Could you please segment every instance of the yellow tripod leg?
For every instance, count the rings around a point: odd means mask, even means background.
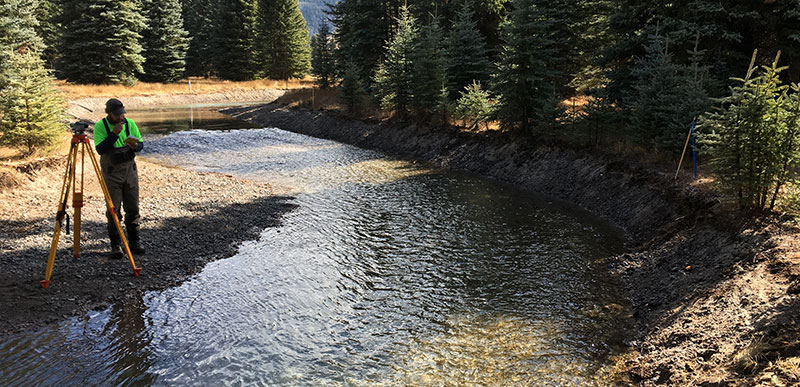
[[[124,233],[121,227],[120,221],[116,215],[115,209],[105,182],[103,178],[101,169],[94,153],[89,152],[90,158],[104,194],[107,206],[112,215],[114,222],[133,271],[134,276],[138,277],[141,271],[141,268],[137,268]]]
[[[41,287],[45,289],[49,287],[50,280],[52,273],[61,230],[60,215],[57,215],[57,218],[49,252],[45,275],[45,279],[40,281]],[[59,198],[58,210],[57,214],[59,214],[65,210],[62,199],[69,190],[68,182],[73,175],[73,170],[71,162],[73,159],[73,152],[76,152],[76,147],[74,143],[71,147],[67,160],[67,164],[65,173]]]

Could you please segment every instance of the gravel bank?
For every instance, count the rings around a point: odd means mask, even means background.
[[[128,297],[138,297],[145,291],[158,290],[177,285],[202,269],[206,263],[234,255],[241,241],[257,239],[264,228],[278,226],[282,215],[296,207],[291,197],[274,195],[271,185],[239,180],[230,176],[190,171],[160,165],[137,158],[140,178],[140,203],[142,218],[142,241],[148,253],[135,257],[137,265],[143,268],[141,277],[133,277],[128,260],[107,260],[107,236],[105,228],[104,201],[100,188],[93,174],[86,174],[85,202],[82,231],[82,256],[78,259],[71,258],[72,235],[62,235],[50,288],[41,290],[38,282],[43,279],[66,157],[39,160],[35,168],[19,168],[20,185],[0,192],[0,283],[3,295],[0,299],[0,310],[8,311],[0,321],[0,332],[9,333],[83,314],[91,309],[104,307],[111,303],[124,301]]]

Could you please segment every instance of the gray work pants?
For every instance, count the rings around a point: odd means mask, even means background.
[[[124,207],[125,213],[124,223],[128,234],[128,238],[138,240],[138,235],[140,219],[139,208],[139,190],[137,166],[134,160],[114,164],[111,160],[110,152],[100,156],[100,163],[104,179],[110,194],[117,217],[121,220],[121,205]],[[108,233],[112,244],[120,244],[120,238],[113,220],[111,212],[107,210],[106,214],[108,222]]]

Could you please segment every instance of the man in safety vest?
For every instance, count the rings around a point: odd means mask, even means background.
[[[139,208],[139,191],[137,167],[134,159],[137,153],[143,149],[143,140],[138,128],[133,120],[126,118],[124,105],[117,99],[109,99],[106,103],[105,111],[108,115],[94,125],[94,139],[97,152],[101,155],[100,160],[101,169],[114,206],[117,218],[122,220],[120,208],[120,203],[125,208],[125,215],[124,222],[128,237],[129,247],[134,254],[142,254],[146,253],[140,242],[139,225],[140,221]],[[111,246],[110,258],[115,259],[122,258],[121,239],[117,231],[111,212],[107,210],[108,230]]]

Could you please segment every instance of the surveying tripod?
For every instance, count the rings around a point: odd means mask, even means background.
[[[90,144],[88,137],[85,133],[88,124],[78,122],[72,125],[73,134],[61,191],[59,198],[63,198],[59,203],[54,233],[49,252],[45,275],[45,279],[40,282],[42,288],[48,288],[53,269],[63,221],[66,219],[67,234],[69,230],[69,216],[66,211],[69,194],[72,189],[72,205],[74,209],[73,226],[73,255],[76,259],[80,257],[80,239],[81,211],[83,204],[85,154],[88,153],[92,165],[97,176],[106,201],[107,207],[110,212],[133,271],[133,275],[138,277],[142,268],[137,268],[135,263],[125,235],[122,230],[119,218],[117,217],[111,197],[102,175],[100,166]],[[80,173],[78,173],[77,166],[79,147],[81,156],[80,161]],[[80,176],[80,189],[78,185],[78,175]]]

